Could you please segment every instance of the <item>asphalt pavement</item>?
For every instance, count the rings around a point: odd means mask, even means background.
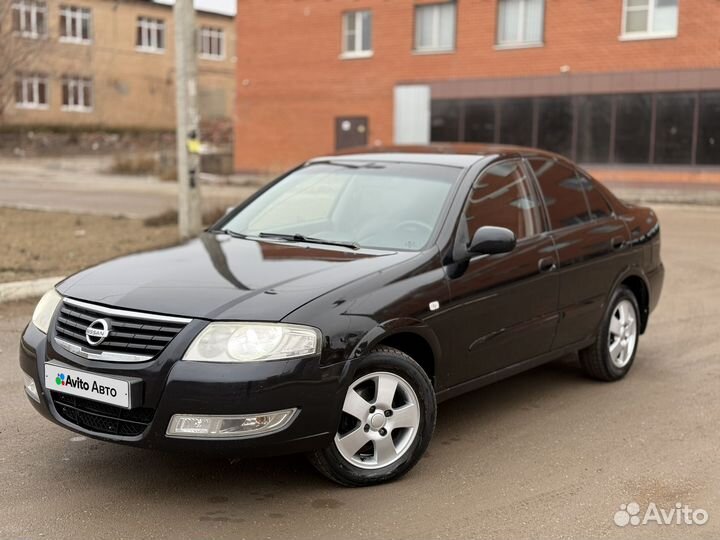
[[[571,356],[440,405],[437,430],[426,456],[410,474],[394,484],[354,490],[335,486],[316,474],[301,456],[236,461],[214,460],[205,457],[140,450],[91,440],[57,427],[35,413],[24,394],[17,359],[18,336],[31,314],[32,303],[0,304],[0,492],[0,538],[242,538],[325,539],[378,538],[386,539],[557,538],[717,538],[720,534],[720,383],[720,248],[720,211],[701,208],[659,207],[667,281],[661,302],[641,340],[634,368],[625,380],[610,384],[585,379]],[[668,512],[677,503],[708,512],[705,525],[615,525],[614,514],[633,501],[644,511],[651,503]]]
[[[164,182],[150,176],[113,175],[102,172],[102,167],[106,160],[58,159],[16,160],[18,159],[0,159],[0,206],[40,210],[65,211],[74,213],[104,215],[120,215],[133,218],[143,218],[156,215],[177,207],[177,184],[173,182]],[[258,186],[216,185],[202,185],[201,190],[203,197],[203,208],[208,211],[237,205],[256,190]]]

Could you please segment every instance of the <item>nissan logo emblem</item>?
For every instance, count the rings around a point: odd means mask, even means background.
[[[97,319],[88,326],[85,332],[85,338],[88,344],[95,346],[101,344],[109,334],[109,325],[107,320],[103,319]]]

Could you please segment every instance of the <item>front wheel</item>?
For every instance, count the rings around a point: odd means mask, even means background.
[[[614,381],[620,379],[626,375],[630,369],[634,360],[638,345],[640,325],[638,303],[632,291],[622,285],[614,293],[609,304],[609,308],[601,325],[597,340],[594,344],[579,352],[580,362],[584,370],[590,377],[605,381]]]
[[[389,347],[379,347],[371,352],[362,362],[353,381],[346,390],[339,425],[333,441],[328,447],[310,454],[310,460],[320,472],[335,482],[349,486],[367,486],[395,480],[410,470],[421,457],[428,445],[434,429],[436,416],[436,402],[433,388],[428,376],[414,360],[400,351]]]

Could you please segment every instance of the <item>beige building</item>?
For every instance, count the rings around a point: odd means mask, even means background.
[[[10,3],[11,16],[0,18],[1,23],[9,26],[0,33],[6,39],[23,41],[15,44],[17,50],[30,47],[33,51],[21,65],[16,64],[12,94],[5,107],[2,122],[7,125],[66,126],[119,129],[172,129],[175,124],[174,28],[172,7],[143,0],[0,0]],[[231,122],[233,114],[235,74],[235,40],[234,17],[198,11],[196,15],[199,80],[199,103],[203,122]]]

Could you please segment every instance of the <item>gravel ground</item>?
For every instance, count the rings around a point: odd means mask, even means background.
[[[125,254],[168,245],[178,241],[176,226],[146,227],[141,220],[54,212],[35,211],[0,208],[0,283],[69,274],[102,261]]]
[[[381,539],[559,539],[563,538],[674,539],[720,537],[720,430],[720,338],[717,331],[720,324],[720,212],[683,208],[658,208],[663,233],[663,255],[667,271],[664,295],[640,344],[635,364],[627,379],[612,384],[593,382],[582,376],[573,358],[567,358],[441,404],[438,425],[427,455],[402,481],[374,488],[350,489],[337,487],[317,475],[301,457],[270,458],[235,462],[139,450],[83,438],[50,423],[36,413],[26,399],[17,362],[18,336],[32,312],[32,302],[0,305],[0,505],[0,538],[86,538]],[[651,502],[668,511],[678,502],[708,511],[709,521],[704,525],[614,525],[613,517],[622,505],[635,501],[644,510]]]

